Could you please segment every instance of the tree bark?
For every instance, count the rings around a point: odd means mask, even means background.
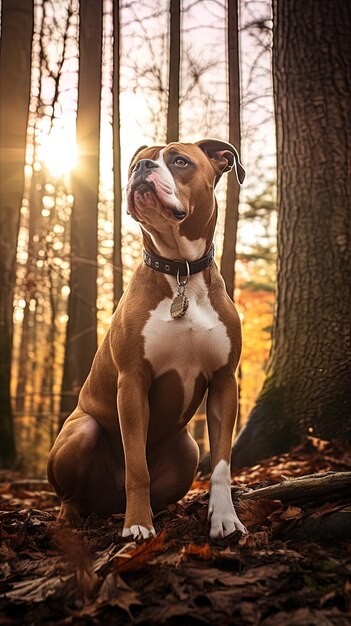
[[[80,4],[78,109],[77,114],[77,128],[78,162],[72,181],[74,197],[71,219],[71,261],[70,292],[68,308],[69,317],[67,331],[61,406],[61,418],[62,422],[75,407],[80,389],[90,369],[97,346],[97,229],[98,209],[99,177],[100,106],[101,96],[102,28],[102,0],[81,0]]]
[[[11,407],[10,389],[13,325],[12,319],[13,309],[13,292],[16,276],[16,262],[17,240],[24,183],[24,173],[27,127],[30,95],[31,53],[33,30],[33,3],[26,0],[3,0],[1,10],[0,69],[0,257],[0,466],[10,466],[15,458],[15,446]]]
[[[167,118],[167,144],[179,140],[179,100],[180,78],[180,0],[170,0],[170,48],[169,71],[169,92]]]
[[[331,3],[327,0],[307,4],[301,0],[273,1],[273,64],[278,166],[278,256],[277,297],[273,333],[272,349],[264,385],[247,423],[233,446],[232,461],[234,467],[249,465],[289,449],[309,433],[325,439],[351,440],[351,275],[350,216],[351,192],[349,184],[351,147],[351,118],[349,110],[351,94],[351,63],[350,50],[351,6],[343,2]]]
[[[241,130],[240,129],[240,83],[239,60],[238,9],[238,4],[237,0],[228,1],[228,76],[229,98],[229,142],[234,145],[240,153]],[[227,291],[230,297],[233,298],[235,277],[236,246],[239,209],[239,186],[234,175],[228,175],[227,180],[226,207],[224,230],[223,246],[220,269],[222,275],[224,279]]]
[[[113,31],[114,35],[113,52],[113,157],[114,179],[114,233],[113,266],[114,311],[123,293],[122,241],[122,215],[121,211],[122,205],[121,159],[120,130],[120,24],[120,17],[119,0],[114,0],[113,5]]]

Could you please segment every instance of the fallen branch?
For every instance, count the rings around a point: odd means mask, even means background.
[[[241,499],[253,499],[264,498],[278,500],[285,502],[295,502],[321,500],[340,499],[345,500],[351,498],[351,472],[325,472],[327,473],[313,474],[286,480],[280,483],[266,487],[253,490],[240,496]]]
[[[286,524],[279,524],[275,529],[275,536],[285,539],[295,540],[333,541],[338,540],[347,541],[351,539],[351,481],[351,472],[324,472],[290,479],[267,487],[255,489],[240,495],[240,500],[278,500],[286,504],[302,506],[301,513]]]

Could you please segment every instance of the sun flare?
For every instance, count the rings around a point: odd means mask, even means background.
[[[42,156],[43,161],[48,170],[53,177],[58,178],[71,172],[77,164],[77,149],[75,132],[64,129],[53,129],[47,137],[46,141],[43,143]]]

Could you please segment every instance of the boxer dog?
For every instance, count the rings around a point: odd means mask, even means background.
[[[182,498],[191,486],[198,464],[198,447],[186,427],[207,392],[207,417],[212,467],[209,503],[210,537],[224,537],[236,530],[246,531],[235,511],[231,497],[230,459],[232,436],[237,410],[237,389],[235,374],[241,351],[241,331],[239,317],[214,261],[213,239],[217,215],[217,205],[214,188],[223,173],[234,169],[239,183],[243,182],[245,173],[236,150],[231,144],[213,139],[206,139],[195,143],[171,143],[166,146],[142,147],[134,156],[130,165],[127,190],[128,212],[141,225],[144,247],[144,259],[136,269],[112,319],[111,326],[95,356],[90,372],[81,390],[76,408],[66,421],[50,453],[48,464],[48,479],[61,499],[60,518],[76,522],[93,511],[100,516],[125,511],[123,536],[144,539],[155,534],[152,520],[153,512]]]

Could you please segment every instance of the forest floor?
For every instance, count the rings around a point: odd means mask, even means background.
[[[280,482],[291,478],[318,472],[351,470],[351,449],[336,443],[309,438],[305,443],[288,454],[281,455],[236,474],[233,491],[237,512],[250,532],[244,536],[237,532],[222,540],[210,541],[208,535],[207,507],[208,501],[208,480],[197,481],[185,499],[155,517],[156,538],[141,544],[122,539],[123,516],[116,515],[104,520],[91,515],[81,528],[71,528],[57,520],[58,501],[47,483],[4,472],[0,476],[0,624],[36,625],[105,624],[109,626],[134,624],[145,625],[161,624],[187,626],[198,624],[283,626],[308,625],[327,626],[349,626],[351,622],[351,544],[336,538],[333,519],[351,513],[351,493],[345,493],[318,504],[307,501],[303,505],[265,499],[252,500],[243,498],[250,490]]]

